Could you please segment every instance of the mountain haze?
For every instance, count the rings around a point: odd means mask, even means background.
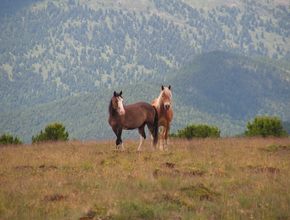
[[[55,121],[62,122],[70,133],[70,139],[74,137],[81,140],[102,139],[112,139],[116,138],[107,121],[108,115],[108,106],[114,90],[118,92],[122,90],[125,105],[141,101],[150,102],[157,98],[161,90],[161,85],[167,86],[171,83],[173,96],[172,101],[174,112],[174,119],[171,125],[171,132],[175,132],[189,124],[205,123],[214,126],[218,126],[221,131],[222,136],[241,134],[246,128],[247,121],[251,121],[255,116],[267,114],[271,116],[276,116],[284,121],[290,120],[290,82],[290,64],[286,62],[258,57],[250,57],[222,51],[215,51],[206,53],[197,56],[164,81],[123,85],[105,90],[97,93],[86,94],[67,98],[54,102],[22,110],[15,110],[11,112],[4,112],[0,114],[0,133],[5,132],[16,135],[26,142],[30,142],[32,136],[44,129],[46,125]],[[138,131],[124,131],[124,137],[139,138]]]
[[[1,96],[0,105],[0,112],[27,108],[81,94],[103,91],[112,87],[133,83],[155,81],[164,81],[172,74],[199,54],[208,51],[221,50],[251,56],[260,56],[282,60],[290,60],[290,10],[288,1],[253,1],[237,0],[233,1],[209,0],[205,1],[193,0],[146,0],[142,1],[126,0],[117,1],[113,0],[100,0],[96,1],[86,0],[2,0],[0,4],[0,92]],[[223,100],[225,106],[227,101]]]

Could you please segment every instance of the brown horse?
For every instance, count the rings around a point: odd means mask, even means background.
[[[137,151],[141,151],[144,139],[147,137],[144,130],[146,123],[148,128],[151,135],[151,141],[152,139],[151,145],[156,149],[158,138],[158,114],[156,108],[148,103],[144,102],[139,102],[134,104],[123,106],[122,90],[119,94],[115,91],[113,96],[110,101],[109,108],[109,116],[108,121],[113,130],[117,137],[116,142],[116,146],[117,150],[121,144],[121,150],[123,151],[125,150],[122,142],[121,135],[123,129],[128,130],[132,130],[138,128],[140,136],[140,143]]]
[[[168,133],[170,126],[170,124],[173,118],[173,111],[172,107],[171,100],[172,95],[170,89],[171,89],[171,85],[167,86],[169,87],[167,88],[162,85],[161,90],[161,92],[158,98],[154,100],[151,104],[156,107],[158,114],[159,119],[158,126],[162,126],[162,129],[160,135],[160,150],[168,150],[167,145]],[[163,139],[165,139],[165,145],[163,148]]]

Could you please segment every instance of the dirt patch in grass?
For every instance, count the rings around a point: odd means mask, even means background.
[[[156,169],[153,173],[153,177],[156,178],[163,176],[171,177],[175,177],[180,174],[179,173],[179,172],[175,170],[170,170],[160,169]]]
[[[167,162],[162,165],[168,168],[173,168],[177,165],[176,164],[169,162]]]
[[[39,168],[45,170],[49,170],[58,169],[58,167],[53,165],[49,166],[47,166],[43,164],[44,165],[40,165]]]
[[[164,200],[171,203],[177,204],[179,206],[189,208],[191,207],[191,205],[182,199],[177,196],[172,196],[168,194],[166,194],[162,196],[163,200]]]
[[[204,174],[205,174],[205,172],[197,168],[188,167],[174,168],[177,165],[170,163],[166,163],[162,165],[166,167],[164,168],[160,168],[155,170],[152,174],[154,178],[157,178],[161,176],[167,176],[171,177],[182,176],[200,176]],[[166,168],[170,168],[168,169],[166,169]]]
[[[279,150],[286,151],[290,151],[290,146],[282,145],[279,149]]]
[[[199,169],[194,167],[182,167],[178,170],[175,170],[178,172],[184,175],[191,176],[200,176],[205,174],[205,171]]]
[[[55,195],[47,196],[46,195],[45,200],[53,202],[56,201],[62,201],[68,198],[68,196],[65,196],[61,194],[53,194]]]
[[[206,173],[204,171],[194,167],[184,166],[178,166],[178,164],[170,162],[164,162],[166,163],[162,163],[160,169],[156,169],[153,173],[153,176],[156,177],[161,175],[172,176],[180,175],[193,176],[197,175],[200,176]],[[167,169],[168,168],[170,169]]]
[[[282,144],[278,145],[276,144],[273,144],[269,145],[265,147],[259,148],[264,151],[271,152],[282,151],[280,150],[285,151],[290,151],[290,146],[288,145],[280,145]]]
[[[14,167],[14,170],[18,170],[29,169],[33,169],[33,167],[28,165],[20,165],[22,166],[18,166]]]
[[[270,167],[254,166],[250,165],[248,166],[239,168],[243,171],[246,171],[247,170],[253,173],[259,174],[260,173],[269,173],[276,174],[280,172],[280,170],[278,168]]]
[[[107,208],[103,207],[99,206],[101,207],[94,207],[94,208],[89,210],[86,214],[86,215],[78,219],[81,220],[87,220],[92,219],[105,220],[110,219],[110,216],[105,216],[107,212]]]
[[[205,185],[201,183],[202,184],[192,185],[194,186],[184,187],[179,190],[183,192],[184,192],[190,197],[197,197],[201,200],[205,200],[212,201],[218,196],[221,195],[220,193],[214,190],[212,190],[208,189]]]

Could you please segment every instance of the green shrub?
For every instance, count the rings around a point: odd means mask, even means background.
[[[6,135],[6,133],[3,133],[1,137],[0,138],[0,145],[3,144],[23,144],[23,142],[19,140],[17,136],[14,139],[13,135]]]
[[[270,116],[266,115],[267,116],[255,117],[253,123],[250,123],[248,120],[247,127],[248,130],[244,130],[244,136],[248,137],[259,136],[265,137],[269,136],[280,137],[287,137],[287,131],[283,129],[283,128],[280,118],[279,120],[276,116],[272,118]]]
[[[40,134],[36,136],[37,137],[32,136],[32,141],[33,143],[45,141],[56,141],[60,140],[67,141],[69,136],[69,132],[67,131],[65,134],[65,126],[61,123],[55,122],[52,124],[50,124],[45,127],[45,132],[44,132],[41,130]]]
[[[204,124],[201,124],[197,125],[191,125],[187,126],[182,130],[178,130],[176,135],[173,133],[169,135],[172,137],[187,138],[187,139],[194,138],[199,138],[216,137],[220,138],[220,131],[218,128],[218,127],[211,126]]]

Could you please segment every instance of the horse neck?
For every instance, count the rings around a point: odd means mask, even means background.
[[[160,110],[161,109],[163,105],[162,104],[162,91],[157,99],[156,106],[156,108]]]
[[[109,114],[112,115],[115,113],[116,113],[116,111],[113,107],[112,102],[112,98],[109,105]]]

